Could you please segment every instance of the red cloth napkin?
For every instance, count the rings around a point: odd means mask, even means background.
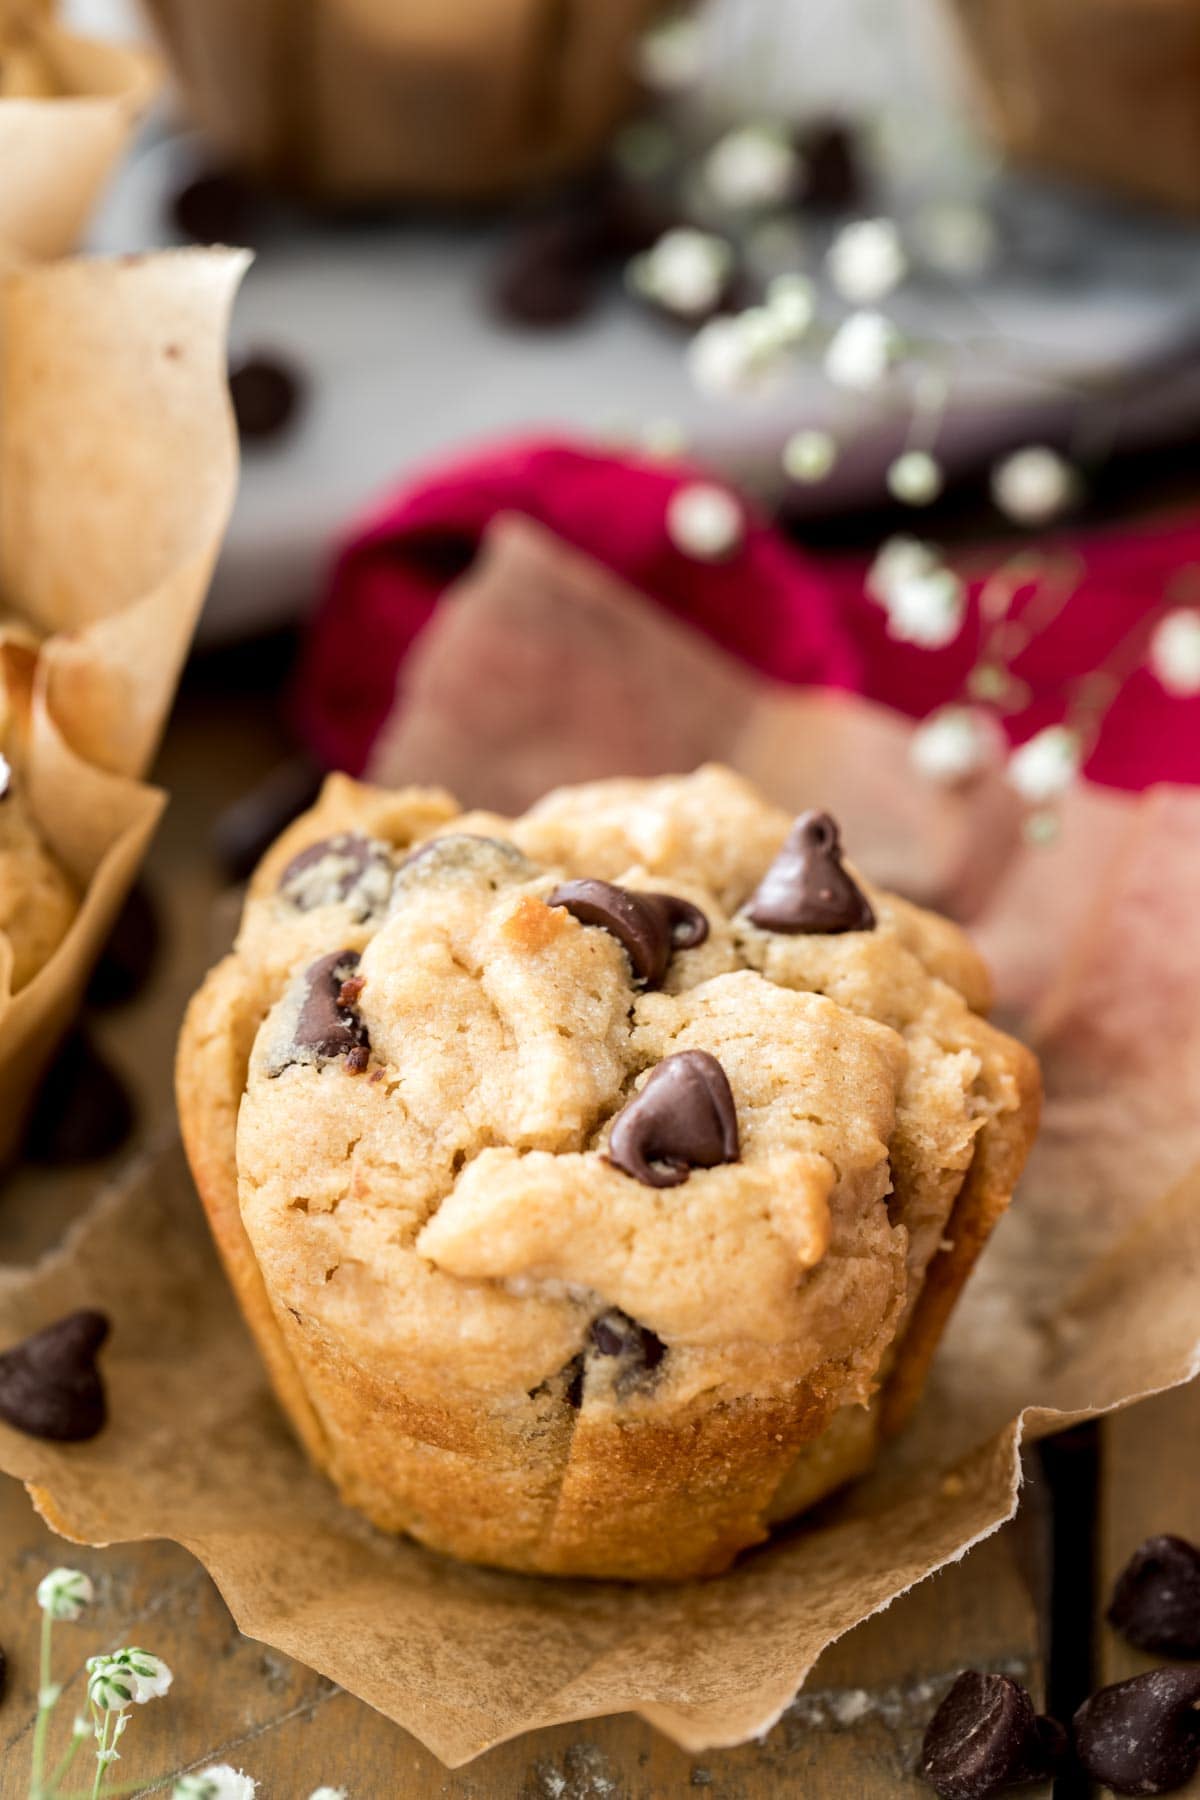
[[[850,688],[916,717],[961,696],[964,679],[978,657],[978,579],[971,584],[970,617],[955,642],[937,651],[899,643],[888,635],[885,613],[865,594],[866,563],[860,558],[814,558],[793,546],[748,506],[743,540],[727,559],[707,563],[680,552],[667,530],[667,505],[682,485],[713,479],[688,466],[643,462],[556,441],[520,439],[460,459],[399,492],[355,527],[337,557],[328,592],[314,620],[296,692],[300,729],[324,763],[360,774],[392,705],[403,702],[401,671],[409,649],[448,586],[471,564],[489,522],[506,511],[529,515],[754,669],[785,683]],[[1083,578],[1054,623],[1033,639],[1012,668],[1029,689],[1029,703],[1006,721],[1014,742],[1065,716],[1071,684],[1101,666],[1130,631],[1146,620],[1180,567],[1200,564],[1200,524],[1189,522],[1130,533],[1098,532],[1060,542],[1080,557]],[[1106,718],[1086,769],[1091,779],[1132,790],[1160,781],[1200,782],[1200,699],[1171,698],[1144,665],[1130,674]],[[1011,549],[974,559],[982,572],[1000,563]]]

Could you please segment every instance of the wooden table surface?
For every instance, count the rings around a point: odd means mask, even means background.
[[[829,1649],[794,1705],[764,1741],[728,1751],[689,1756],[634,1717],[611,1718],[530,1734],[451,1773],[406,1733],[324,1679],[238,1633],[210,1578],[187,1552],[166,1542],[99,1550],[68,1548],[41,1523],[18,1484],[0,1479],[0,1642],[9,1656],[9,1686],[0,1708],[0,1800],[26,1796],[36,1680],[36,1583],[47,1568],[65,1560],[94,1576],[99,1600],[83,1623],[60,1630],[63,1662],[76,1668],[94,1650],[134,1641],[165,1658],[177,1675],[169,1700],[138,1711],[118,1774],[147,1794],[168,1791],[171,1771],[227,1760],[259,1779],[261,1800],[303,1800],[321,1783],[345,1787],[353,1800],[652,1800],[700,1791],[728,1800],[795,1794],[809,1800],[898,1800],[930,1793],[911,1773],[925,1722],[949,1679],[964,1666],[1008,1669],[1069,1713],[1094,1677],[1112,1680],[1146,1664],[1102,1626],[1103,1605],[1112,1574],[1145,1534],[1169,1530],[1200,1537],[1200,1392],[1194,1386],[1072,1435],[1032,1461],[1019,1520]],[[88,1024],[139,1100],[139,1132],[147,1134],[170,1113],[170,1045],[186,999],[231,932],[236,910],[223,890],[209,839],[214,816],[275,763],[283,748],[272,709],[262,701],[263,658],[229,657],[195,666],[188,678],[156,772],[174,795],[147,869],[166,937],[155,978],[135,1001]],[[104,1179],[111,1164],[62,1171],[16,1169],[0,1192],[0,1261],[28,1262],[54,1241]],[[1057,1784],[1059,1798],[1089,1791],[1070,1776]]]

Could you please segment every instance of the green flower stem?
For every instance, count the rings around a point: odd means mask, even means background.
[[[31,1791],[33,1800],[42,1800],[46,1735],[53,1704],[46,1705],[43,1698],[51,1684],[51,1642],[53,1619],[50,1610],[46,1609],[42,1614],[40,1642],[38,1708],[36,1716],[32,1754]]]
[[[97,1723],[96,1737],[98,1742],[96,1772],[91,1794],[90,1800],[99,1800],[109,1765],[104,1759],[103,1753],[108,1749],[108,1736],[112,1714],[104,1713],[102,1726],[94,1708],[93,1715]]]
[[[84,1739],[82,1734],[78,1734],[73,1731],[70,1745],[52,1772],[45,1789],[47,1800],[58,1800],[57,1791],[58,1785],[64,1777]]]

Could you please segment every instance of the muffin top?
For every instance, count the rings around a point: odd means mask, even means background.
[[[835,823],[816,813],[793,822],[724,768],[682,778],[608,781],[556,791],[518,820],[457,811],[441,794],[384,794],[335,778],[318,808],[283,838],[254,878],[236,959],[258,1027],[237,1126],[239,1195],[244,1223],[274,1306],[382,1378],[402,1368],[409,1388],[458,1386],[503,1404],[560,1384],[572,1405],[640,1407],[764,1391],[821,1373],[840,1399],[866,1398],[938,1247],[984,1123],[1021,1105],[1021,1050],[978,1016],[989,998],[986,971],[958,928],[873,887],[842,860]]]

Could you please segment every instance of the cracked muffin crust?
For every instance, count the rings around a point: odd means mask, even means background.
[[[447,795],[374,791],[337,776],[267,856],[251,887],[238,944],[193,1000],[180,1048],[179,1091],[185,1142],[217,1239],[284,1404],[311,1453],[372,1521],[468,1559],[545,1572],[651,1579],[717,1572],[770,1527],[861,1470],[913,1401],[952,1302],[1009,1195],[1035,1129],[1039,1083],[1031,1054],[986,1023],[987,972],[957,927],[868,885],[841,861],[835,825],[819,814],[792,823],[731,772],[711,767],[685,778],[601,782],[553,793],[518,821],[458,811]]]

